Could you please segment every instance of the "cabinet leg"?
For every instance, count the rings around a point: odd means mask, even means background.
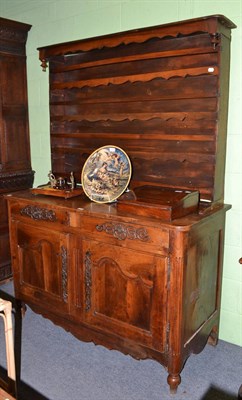
[[[217,327],[214,327],[212,330],[208,339],[208,344],[214,346],[216,346],[218,342],[218,331]]]
[[[167,380],[168,383],[170,387],[170,393],[172,394],[176,394],[178,385],[181,383],[181,378],[180,374],[169,374]]]

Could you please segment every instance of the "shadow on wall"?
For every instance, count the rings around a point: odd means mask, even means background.
[[[210,387],[207,392],[201,400],[236,400],[241,398],[239,397],[237,397],[231,394],[227,393],[216,387]]]

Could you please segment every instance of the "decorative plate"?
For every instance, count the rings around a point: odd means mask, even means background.
[[[92,201],[99,203],[110,203],[116,200],[127,188],[131,177],[132,170],[130,160],[126,153],[120,148],[116,146],[108,145],[97,149],[90,155],[83,166],[81,179],[84,192]]]

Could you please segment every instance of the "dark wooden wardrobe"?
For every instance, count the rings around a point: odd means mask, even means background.
[[[4,280],[12,276],[10,254],[7,211],[6,201],[3,197],[6,193],[32,187],[34,173],[31,168],[28,119],[27,81],[26,76],[26,53],[25,48],[28,32],[32,26],[7,19],[0,18],[0,281]]]

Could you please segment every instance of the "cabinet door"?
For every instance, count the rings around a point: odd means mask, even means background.
[[[160,350],[164,350],[166,332],[167,266],[167,258],[154,255],[125,248],[97,242],[83,242],[83,279],[84,283],[83,298],[84,321],[106,331],[134,340],[138,343]]]
[[[68,281],[69,259],[68,251],[69,247],[70,235],[60,232],[17,221],[12,221],[12,234],[13,238],[12,243],[13,267],[17,294],[26,301],[37,302],[45,301],[45,305],[48,309],[52,309],[56,312],[60,311],[61,313],[69,311],[68,300]]]
[[[29,144],[28,117],[27,99],[26,86],[26,73],[25,58],[6,55],[0,57],[0,92],[1,114],[1,118],[0,141],[1,145],[0,150],[0,162],[4,171],[9,171],[14,172],[26,170],[31,168]]]

